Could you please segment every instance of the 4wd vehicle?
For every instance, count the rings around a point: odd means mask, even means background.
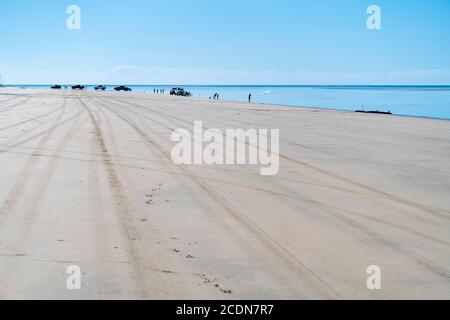
[[[174,88],[170,91],[170,95],[183,96],[187,97],[191,96],[191,93],[187,91],[182,88]]]
[[[128,87],[124,86],[120,86],[113,89],[116,91],[131,91],[133,90]]]
[[[50,88],[52,89],[59,89],[63,88],[59,85],[55,85]]]
[[[72,86],[72,89],[75,90],[84,90],[85,88],[85,86],[79,85],[76,85]]]
[[[171,88],[170,95],[175,95],[176,91],[180,89],[178,88],[173,88],[172,90]]]
[[[103,85],[98,85],[100,86],[96,86],[93,88],[97,91],[100,90],[105,91],[107,87]]]

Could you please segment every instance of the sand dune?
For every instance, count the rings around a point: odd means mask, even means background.
[[[291,108],[127,93],[57,91],[3,88],[0,94],[0,298],[51,299],[360,299],[448,299],[450,294],[450,121],[360,114],[314,109]],[[280,128],[280,173],[275,176],[261,176],[256,166],[175,166],[171,160],[171,133],[178,128],[191,129],[195,120],[202,120],[206,128]],[[366,269],[369,265],[378,265],[382,271],[382,290],[368,290]],[[80,266],[82,273],[82,290],[68,290],[66,268],[71,265]]]

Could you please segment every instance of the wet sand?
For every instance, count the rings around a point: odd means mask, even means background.
[[[58,91],[2,88],[0,94],[0,299],[280,299],[450,299],[450,121],[247,104],[131,93]],[[275,176],[261,176],[256,166],[175,166],[171,160],[171,133],[178,128],[191,129],[195,120],[201,120],[206,128],[280,128],[280,173]],[[68,290],[66,268],[77,264],[83,272],[81,290]],[[381,290],[368,291],[366,269],[371,265],[377,265],[382,269]]]

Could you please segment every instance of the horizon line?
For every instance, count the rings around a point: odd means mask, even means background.
[[[354,87],[364,87],[362,86],[371,87],[450,87],[450,84],[181,84],[177,83],[165,84],[131,84],[115,83],[117,84],[93,83],[86,84],[80,83],[65,83],[61,84],[53,83],[49,83],[33,84],[25,83],[23,84],[0,84],[4,86],[50,86],[55,85],[68,86],[77,85],[94,86],[99,85],[116,86],[120,85],[137,86],[216,86],[255,87],[318,87],[322,87],[326,86],[331,87],[343,86]]]

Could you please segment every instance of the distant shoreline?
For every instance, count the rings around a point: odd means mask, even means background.
[[[126,84],[120,83],[118,84],[102,84],[106,86],[115,86],[124,85],[134,87],[184,87],[225,87],[246,87],[250,88],[252,87],[267,88],[271,87],[288,88],[308,88],[341,89],[350,88],[348,89],[357,88],[378,88],[382,89],[395,88],[414,88],[418,89],[423,88],[444,88],[450,91],[450,84],[440,85],[381,85],[377,84],[373,85],[366,84],[360,85],[344,84],[328,85],[330,84],[310,85],[304,85],[280,84],[276,85],[266,84],[257,84],[253,85],[249,84],[181,84]],[[2,86],[9,87],[49,87],[55,84],[5,84]],[[62,86],[71,86],[79,84],[92,87],[99,85],[100,84],[92,84],[74,83],[72,84],[59,84]]]
[[[241,86],[239,85],[224,85],[220,86],[212,85],[183,85],[189,87],[202,87],[206,88],[211,87],[211,88],[230,87],[244,87],[253,88],[257,87],[264,88],[278,87],[283,88],[316,88],[331,87],[333,86],[311,85],[275,85],[277,86],[265,85],[254,86],[246,85]],[[296,105],[292,105],[280,103],[252,102],[253,105],[272,106],[276,106],[290,108],[298,108],[322,110],[335,111],[349,113],[353,113],[357,110],[348,110],[330,107]],[[30,89],[33,90],[51,90],[49,85],[3,85],[3,88]],[[450,118],[414,115],[398,114],[394,113],[388,117],[402,117],[433,120],[446,121],[450,121]],[[377,87],[390,87],[388,88],[397,87],[430,87],[434,88],[439,87],[447,87],[450,92],[450,86],[444,86],[440,85],[434,86],[412,86],[408,85],[394,86],[384,86],[380,85]],[[242,100],[226,99],[220,99],[221,102],[237,103],[241,103],[248,106],[248,103]],[[155,89],[162,87],[184,86],[182,85],[154,85]],[[375,87],[377,86],[349,85],[348,88],[352,87],[357,88]],[[153,86],[153,85],[126,85],[130,87],[144,87]],[[209,98],[193,96],[193,98],[202,100],[203,101],[209,101]],[[151,94],[150,92],[134,91],[129,94],[134,94],[138,93],[143,94]],[[97,85],[85,85],[90,89]],[[448,90],[427,90],[430,91],[446,91]],[[109,87],[114,87],[118,85],[105,85]],[[64,85],[63,86],[71,87],[72,85]],[[66,89],[71,91],[73,89]],[[113,90],[106,90],[111,92]]]

